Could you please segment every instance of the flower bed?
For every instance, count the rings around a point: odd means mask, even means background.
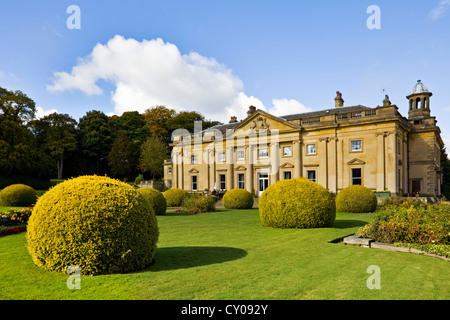
[[[363,237],[373,239],[378,242],[393,244],[397,246],[412,247],[428,252],[448,257],[450,254],[450,205],[446,204],[426,204],[419,201],[410,201],[402,203],[386,205],[380,210],[375,213],[371,222],[358,230],[357,234]]]
[[[0,214],[0,236],[4,236],[12,234],[19,232],[22,232],[26,230],[26,226],[32,211],[31,207],[18,210],[10,210],[4,213]]]
[[[1,237],[17,233],[26,231],[26,226],[14,226],[10,227],[0,226],[0,237]]]

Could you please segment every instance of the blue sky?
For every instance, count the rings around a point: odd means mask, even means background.
[[[0,13],[0,86],[13,90],[22,90],[35,101],[41,114],[56,111],[69,114],[77,120],[90,110],[101,110],[109,114],[132,110],[142,111],[158,104],[181,110],[198,110],[208,119],[226,121],[232,114],[242,119],[250,103],[278,115],[331,108],[337,90],[343,93],[346,106],[361,104],[370,107],[380,105],[386,92],[403,115],[407,116],[407,95],[417,80],[421,79],[432,93],[431,112],[437,118],[444,140],[450,142],[450,94],[448,77],[450,69],[450,0],[344,1],[268,1],[258,0],[222,1],[98,1],[30,1],[3,1]],[[81,29],[68,29],[67,21],[70,16],[66,11],[71,4],[80,7]],[[380,29],[369,29],[365,23],[371,14],[366,11],[371,4],[380,7]]]

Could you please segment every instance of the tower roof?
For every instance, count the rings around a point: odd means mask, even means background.
[[[420,81],[422,80],[418,80],[417,82],[411,90],[410,95],[415,94],[423,93],[424,92],[428,92],[428,88]]]

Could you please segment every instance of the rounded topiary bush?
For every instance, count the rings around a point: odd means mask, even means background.
[[[167,206],[170,207],[178,207],[182,205],[183,200],[187,193],[187,191],[183,189],[176,188],[172,188],[164,192],[163,191],[163,196],[164,196],[167,202]]]
[[[165,198],[161,192],[153,188],[149,187],[146,187],[142,188],[137,189],[148,202],[151,207],[153,208],[156,215],[164,215],[166,212],[167,207],[167,203]]]
[[[30,206],[35,204],[37,199],[37,194],[35,190],[31,187],[23,184],[13,184],[3,189],[0,193],[0,206]]]
[[[335,219],[336,211],[335,202],[333,197],[329,191],[320,185],[305,178],[301,177],[302,178],[281,180],[268,187],[261,196],[259,200],[259,210],[261,222],[265,226],[280,228],[309,228],[328,227],[332,226]]]
[[[225,208],[232,209],[248,209],[252,208],[254,201],[254,197],[251,193],[244,189],[231,189],[225,193],[222,199],[222,203]]]
[[[45,269],[61,272],[66,272],[68,267],[74,265],[80,267],[81,273],[91,275],[130,272],[140,270],[149,265],[153,259],[159,234],[155,213],[140,194],[131,186],[126,183],[106,177],[96,176],[83,176],[60,183],[52,188],[39,198],[34,208],[28,223],[27,232],[27,245],[29,253],[36,265]]]
[[[366,187],[359,185],[353,185],[343,189],[337,194],[336,199],[336,209],[341,212],[360,213],[374,212],[377,207],[377,199],[373,191]]]

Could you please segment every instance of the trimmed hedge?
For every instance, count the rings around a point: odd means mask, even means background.
[[[37,193],[33,188],[23,184],[14,184],[7,187],[0,191],[0,206],[20,206],[24,207],[31,206],[35,204],[37,199]]]
[[[28,250],[35,264],[44,269],[61,272],[65,272],[69,266],[75,265],[79,267],[82,274],[93,275],[130,272],[140,270],[150,265],[153,259],[159,234],[156,216],[152,208],[148,206],[142,195],[131,186],[126,183],[106,177],[96,176],[83,176],[60,183],[52,188],[39,198],[28,222],[26,239]]]
[[[296,179],[281,180],[268,187],[261,196],[259,200],[259,210],[261,221],[264,226],[279,228],[307,228],[332,227],[336,214],[336,210],[334,198],[329,191],[320,185],[305,178],[301,177]]]
[[[182,204],[183,200],[187,193],[187,191],[183,189],[176,188],[172,188],[164,192],[163,193],[164,198],[165,197],[167,204],[168,207],[180,207]]]
[[[336,199],[336,209],[341,212],[358,213],[363,213],[374,212],[377,207],[377,199],[373,191],[368,188],[361,185],[353,185],[343,189],[337,194]]]
[[[251,193],[244,189],[231,189],[225,193],[222,199],[222,203],[225,208],[232,209],[249,209],[253,207],[254,197]]]
[[[167,203],[165,198],[161,192],[153,188],[149,187],[143,187],[145,188],[141,188],[137,189],[146,200],[153,209],[156,215],[164,215],[166,212],[167,207]]]

